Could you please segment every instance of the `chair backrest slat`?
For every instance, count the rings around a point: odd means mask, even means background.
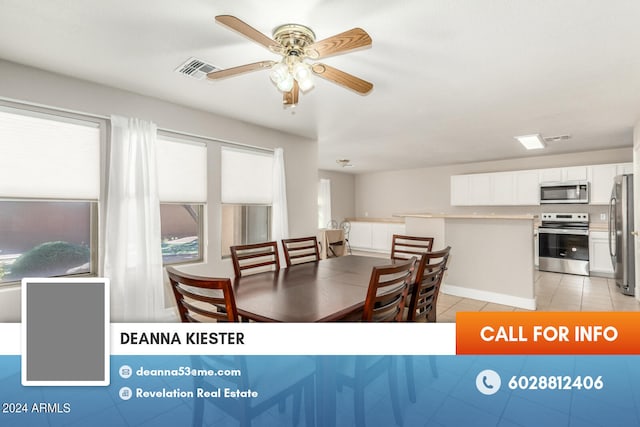
[[[431,237],[425,237],[402,235],[394,234],[392,238],[391,259],[397,260],[408,259],[413,256],[415,256],[419,259],[422,254],[426,252],[430,252],[432,249],[434,239]]]
[[[242,275],[251,274],[263,271],[265,266],[272,266],[271,270],[277,271],[280,267],[277,244],[275,241],[245,245],[230,246],[232,260],[236,277],[241,277]]]
[[[222,322],[238,322],[238,314],[230,278],[212,278],[194,275],[180,271],[172,267],[167,267],[167,273],[170,281],[180,317],[182,322],[199,322],[210,319]]]
[[[319,261],[320,257],[317,238],[314,236],[300,238],[284,239],[282,241],[287,267],[296,264]]]

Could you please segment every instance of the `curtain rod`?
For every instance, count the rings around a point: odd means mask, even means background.
[[[49,110],[49,113],[53,112],[57,112],[76,115],[80,117],[109,121],[111,117],[107,116],[89,113],[37,103],[0,96],[0,101],[2,101],[10,107],[16,108],[17,106],[21,106]],[[196,138],[212,142],[216,142],[224,144],[268,152],[273,152],[274,148],[268,148],[221,139],[182,131],[158,127],[158,131],[184,137]],[[44,112],[48,111],[40,111]]]

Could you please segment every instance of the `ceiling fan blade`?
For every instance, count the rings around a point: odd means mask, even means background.
[[[259,44],[276,53],[282,53],[282,48],[280,44],[249,25],[243,21],[234,16],[228,15],[220,15],[215,17],[215,20],[221,24],[241,34]]]
[[[257,63],[248,64],[208,73],[207,76],[208,79],[215,80],[233,76],[245,73],[265,69],[269,69],[278,62],[272,61],[262,61]]]
[[[317,63],[312,66],[312,71],[318,76],[355,91],[362,94],[366,94],[372,90],[373,84],[345,72],[321,63]]]
[[[292,90],[283,94],[283,104],[286,106],[294,106],[298,103],[299,93],[299,87],[298,83],[294,79],[294,84]]]
[[[367,32],[360,28],[355,28],[320,41],[314,43],[305,49],[305,54],[312,59],[317,59],[342,53],[359,48],[370,46],[372,41]]]

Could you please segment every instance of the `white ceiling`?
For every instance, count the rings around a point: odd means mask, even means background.
[[[636,0],[480,0],[340,0],[285,1],[243,0],[68,0],[64,1],[0,0],[0,58],[140,93],[318,140],[320,168],[339,169],[334,160],[348,157],[355,166],[344,171],[353,173],[540,155],[540,151],[526,152],[512,137],[536,132],[548,136],[572,134],[571,141],[551,144],[543,154],[575,152],[632,145],[632,127],[640,118],[640,3]],[[213,21],[215,15],[233,14],[269,36],[273,27],[290,22],[311,26],[319,40],[357,26],[365,29],[373,39],[372,48],[324,59],[326,63],[374,83],[374,90],[365,97],[318,78],[315,89],[301,96],[299,106],[292,111],[283,109],[280,94],[269,80],[268,72],[261,71],[215,82],[199,81],[174,73],[174,69],[190,57],[197,57],[223,68],[279,57]]]

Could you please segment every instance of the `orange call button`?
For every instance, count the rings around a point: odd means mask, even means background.
[[[461,312],[456,314],[456,354],[640,354],[640,312]]]

